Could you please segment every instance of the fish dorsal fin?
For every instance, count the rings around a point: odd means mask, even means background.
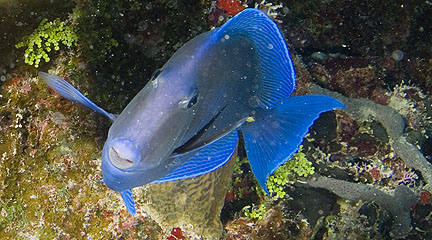
[[[209,173],[217,169],[222,166],[229,161],[231,157],[234,153],[237,145],[238,135],[238,131],[233,131],[218,140],[211,143],[201,148],[197,151],[191,152],[188,154],[176,155],[172,157],[177,158],[189,158],[181,165],[172,172],[166,176],[153,182],[156,183],[172,181],[190,178],[199,176],[204,174]],[[179,162],[184,161],[181,159],[176,159],[179,161]]]
[[[214,41],[218,41],[227,42],[238,37],[244,37],[250,42],[255,49],[260,69],[261,77],[258,84],[257,98],[259,107],[264,108],[272,108],[281,103],[282,100],[291,95],[295,88],[295,72],[286,43],[276,23],[260,10],[254,9],[246,9],[232,18],[215,32],[215,37]]]
[[[39,72],[38,76],[41,78],[52,88],[65,98],[69,100],[80,104],[90,109],[107,117],[112,121],[116,120],[116,115],[109,113],[95,104],[85,96],[69,83],[65,80],[53,74],[49,74],[44,72]]]

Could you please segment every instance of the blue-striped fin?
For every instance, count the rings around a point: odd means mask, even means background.
[[[126,208],[131,215],[136,215],[136,212],[134,200],[132,195],[132,191],[129,189],[128,189],[121,192],[120,193],[121,195]]]
[[[80,104],[107,117],[112,121],[116,120],[116,115],[109,113],[95,104],[64,79],[57,76],[53,74],[49,74],[44,72],[38,72],[38,76],[44,80],[48,85],[65,98],[69,100]]]
[[[183,157],[190,158],[171,173],[166,176],[154,181],[156,183],[172,181],[196,177],[204,174],[209,173],[219,168],[228,162],[234,153],[237,145],[238,137],[238,131],[233,131],[222,138],[209,144],[195,152],[193,152],[190,154],[185,154],[178,157],[185,158]]]
[[[293,154],[297,151],[304,137],[309,130],[309,128],[321,113],[332,110],[336,108],[346,108],[341,102],[331,97],[323,95],[304,95],[306,96],[289,97],[277,107],[270,110],[264,110],[257,112],[254,121],[243,124],[239,129],[242,130],[245,142],[245,146],[252,171],[263,189],[268,194],[266,183],[269,176],[280,166],[291,158]]]
[[[246,9],[232,18],[215,32],[214,41],[222,41],[226,42],[236,38],[243,37],[247,41],[251,42],[255,49],[259,64],[259,71],[261,75],[257,93],[258,103],[261,108],[271,108],[281,103],[282,100],[291,95],[295,88],[296,83],[294,67],[285,41],[276,23],[263,12],[257,9]]]

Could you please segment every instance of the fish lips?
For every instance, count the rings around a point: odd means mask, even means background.
[[[120,147],[132,148],[127,141],[120,142],[107,141],[104,146],[102,153],[102,166],[103,180],[106,185],[110,188],[114,190],[119,192],[149,183],[155,180],[154,177],[154,170],[150,169],[143,169],[138,167],[139,165],[140,157],[138,152],[137,156],[134,156],[134,153],[125,154],[115,150],[117,149],[121,149]],[[121,158],[126,157],[130,159],[130,166],[127,165],[127,163],[120,163],[118,159],[113,161],[112,158]]]

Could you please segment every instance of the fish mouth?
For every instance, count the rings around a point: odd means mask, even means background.
[[[111,161],[114,166],[120,169],[125,169],[133,166],[134,164],[134,162],[132,160],[122,157],[114,147],[110,147],[109,152],[109,157]]]
[[[207,130],[213,125],[216,120],[220,115],[225,108],[226,104],[216,115],[211,118],[209,122],[200,129],[194,136],[181,146],[174,150],[172,154],[175,155],[181,155],[192,151],[198,148],[198,145],[202,145],[206,143],[199,143],[198,141]]]
[[[234,122],[228,126],[224,128],[218,130],[210,136],[208,136],[205,138],[201,138],[214,124],[216,120],[225,109],[226,104],[215,116],[190,139],[184,144],[173,151],[170,157],[178,157],[201,149],[207,145],[212,143],[222,138],[231,132],[235,130],[252,117],[249,116],[244,117]]]
[[[122,170],[130,168],[139,163],[141,157],[139,151],[135,145],[134,141],[128,138],[123,137],[119,137],[112,140],[108,143],[108,161],[110,161],[112,165],[118,169]]]

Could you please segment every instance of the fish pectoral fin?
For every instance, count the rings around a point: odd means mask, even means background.
[[[176,155],[171,156],[173,161],[182,162],[175,170],[166,176],[154,181],[154,183],[173,181],[195,177],[214,171],[227,163],[234,153],[237,145],[238,137],[238,131],[231,131],[223,137],[193,152],[189,152],[188,154]]]
[[[333,98],[322,95],[307,95],[303,96],[290,97],[276,107],[270,110],[257,112],[255,121],[244,124],[240,129],[243,133],[247,155],[253,172],[258,181],[267,194],[269,194],[266,184],[268,178],[277,168],[290,159],[298,149],[313,122],[318,118],[321,113],[332,110],[336,108],[346,108],[341,102]]]
[[[134,200],[133,198],[131,189],[128,189],[121,192],[120,193],[126,208],[131,215],[135,216],[136,214],[136,212]]]
[[[206,138],[201,140],[197,140],[192,142],[188,142],[184,145],[174,151],[174,154],[179,156],[180,155],[188,154],[188,153],[197,151],[206,146],[224,137],[231,132],[235,130],[248,120],[249,117],[246,117],[239,120],[227,127],[216,132],[210,136]]]
[[[53,74],[49,74],[44,72],[38,72],[38,76],[45,81],[48,85],[65,98],[69,100],[80,104],[86,107],[107,117],[112,121],[116,120],[116,115],[109,113],[95,104],[80,92],[68,82],[60,77]]]

